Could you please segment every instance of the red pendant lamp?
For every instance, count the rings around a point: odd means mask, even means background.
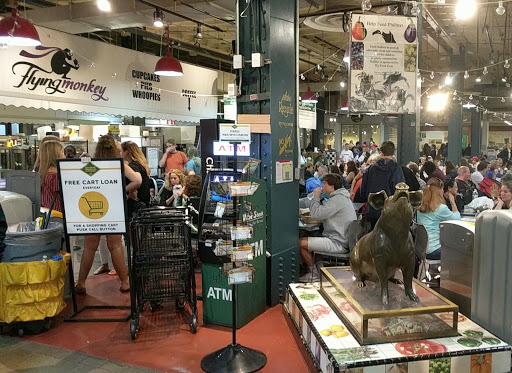
[[[181,65],[179,61],[172,56],[170,51],[169,24],[167,30],[168,48],[165,56],[161,58],[156,64],[154,73],[157,75],[166,76],[183,76],[183,70]]]
[[[318,99],[316,94],[313,90],[312,92],[308,81],[308,86],[307,91],[303,92],[300,96],[300,98],[303,103],[317,103],[318,101]]]
[[[0,44],[4,44],[10,46],[37,46],[42,45],[37,31],[32,23],[25,19],[19,17],[19,13],[17,7],[17,2],[15,2],[15,6],[12,10],[12,16],[4,18],[0,20]]]

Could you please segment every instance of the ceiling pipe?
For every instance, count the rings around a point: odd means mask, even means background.
[[[226,20],[222,18],[210,13],[210,12],[199,9],[191,5],[181,2],[180,5],[182,5],[192,9],[196,11],[201,13],[218,20],[229,24],[233,24],[234,22],[235,21],[227,20]]]
[[[234,17],[235,15],[236,14],[232,11],[215,3],[213,0],[205,0],[207,4],[214,8],[215,8],[224,12],[230,14]]]
[[[212,29],[219,32],[224,32],[226,31],[219,28],[220,27],[213,26],[208,24],[191,18],[181,14],[177,12],[175,12],[165,7],[163,7],[150,1],[144,0],[136,0],[139,2],[145,5],[147,5],[159,9],[175,16],[195,23],[195,24],[200,23],[205,27]]]

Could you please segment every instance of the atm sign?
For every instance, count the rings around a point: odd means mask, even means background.
[[[213,154],[217,156],[234,156],[234,147],[232,144],[224,142],[213,142]],[[250,142],[243,142],[237,145],[237,156],[250,156]]]

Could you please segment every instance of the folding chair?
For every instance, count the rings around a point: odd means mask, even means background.
[[[429,271],[431,265],[436,266],[439,273],[440,271],[441,260],[432,260],[426,258],[426,253],[428,246],[429,241],[428,238],[428,233],[424,225],[418,223],[413,220],[413,229],[415,232],[415,238],[414,242],[415,246],[415,252],[420,260],[420,264],[418,274],[418,279],[430,286],[432,279],[435,279],[438,284],[439,276],[438,274],[433,278],[432,277]]]

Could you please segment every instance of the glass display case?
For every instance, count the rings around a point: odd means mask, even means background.
[[[457,336],[458,306],[416,280],[413,280],[413,288],[420,301],[416,302],[410,300],[405,294],[403,286],[389,282],[389,305],[382,305],[380,299],[380,284],[367,281],[364,288],[359,287],[350,267],[330,267],[321,269],[320,275],[321,283],[320,292],[337,314],[344,322],[361,345],[390,342],[408,341],[409,340]],[[397,279],[400,272],[397,270]]]

